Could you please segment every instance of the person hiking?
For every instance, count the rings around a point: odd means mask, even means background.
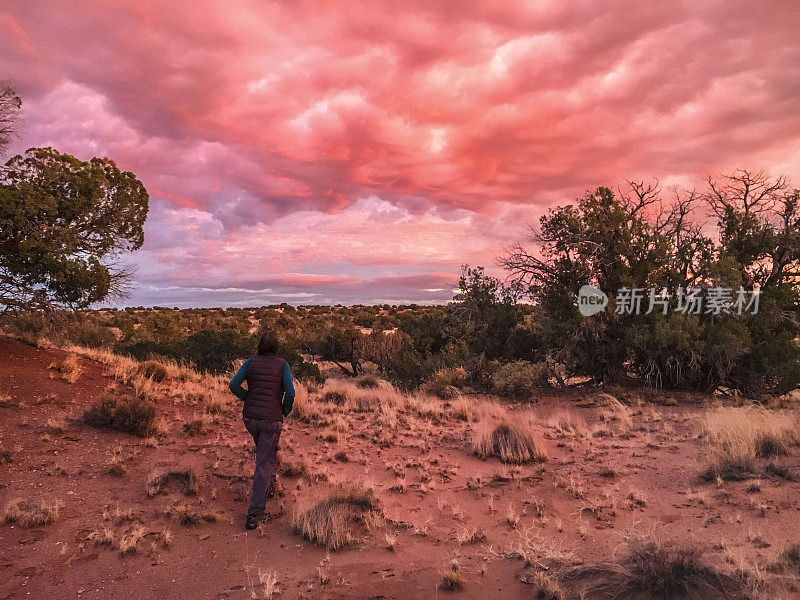
[[[255,355],[243,363],[229,383],[230,391],[243,401],[242,419],[255,444],[256,462],[253,478],[251,498],[244,526],[251,531],[271,516],[265,510],[267,500],[274,495],[276,480],[276,466],[278,446],[283,420],[291,411],[295,395],[289,363],[276,355],[277,339],[272,331],[267,330],[260,337]],[[246,390],[241,384],[247,381]]]

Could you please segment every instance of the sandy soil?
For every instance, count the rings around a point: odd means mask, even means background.
[[[107,386],[113,385],[104,366],[82,357],[83,373],[73,385],[60,379],[48,367],[65,356],[64,351],[38,349],[0,337],[0,391],[11,397],[0,410],[0,448],[11,453],[11,463],[0,464],[0,505],[16,498],[62,501],[61,517],[55,524],[31,528],[0,524],[0,598],[248,598],[257,591],[257,570],[276,572],[281,598],[533,598],[528,579],[532,565],[513,556],[520,543],[538,549],[542,566],[617,560],[630,533],[703,549],[706,562],[723,567],[734,557],[759,565],[770,563],[787,543],[800,541],[800,484],[775,477],[760,476],[756,492],[752,481],[707,483],[700,478],[702,450],[696,436],[703,402],[671,407],[647,405],[631,409],[632,427],[599,423],[601,410],[581,394],[543,396],[537,403],[505,405],[516,417],[530,412],[540,421],[549,461],[516,467],[474,457],[468,452],[473,425],[446,412],[441,416],[402,415],[396,432],[383,431],[371,413],[343,413],[347,426],[337,443],[322,440],[320,428],[290,417],[285,423],[281,454],[284,462],[305,459],[321,477],[280,477],[281,491],[270,507],[281,514],[259,530],[248,532],[243,527],[251,474],[252,443],[237,414],[219,415],[203,435],[186,434],[182,425],[202,412],[202,407],[177,404],[168,392],[156,402],[167,433],[156,446],[131,435],[90,428],[79,417]],[[391,551],[383,535],[371,535],[354,548],[329,553],[292,532],[291,516],[297,502],[322,496],[337,482],[371,483],[389,520],[386,531],[397,539]],[[157,468],[192,465],[199,469],[201,488],[197,496],[183,496],[177,486],[150,499],[146,496],[147,479]],[[138,524],[145,533],[137,552],[122,556],[116,547],[94,544],[89,535],[106,525],[117,539]],[[164,512],[177,501],[219,515],[218,521],[185,528],[172,522]],[[547,425],[548,415],[563,409],[577,415],[595,435],[567,435]],[[466,583],[460,593],[437,590],[442,570],[455,558]],[[121,478],[107,474],[106,466],[116,453],[123,457],[128,471]],[[486,540],[461,544],[458,537],[480,528]],[[47,427],[48,418],[67,417],[63,433]],[[171,544],[163,544],[163,530],[171,530]],[[797,454],[785,458],[785,464],[797,466]],[[568,592],[578,598],[579,583]]]

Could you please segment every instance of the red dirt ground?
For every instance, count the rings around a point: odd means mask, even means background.
[[[550,459],[544,464],[509,467],[494,459],[481,460],[468,453],[472,424],[448,415],[434,419],[404,414],[396,433],[376,435],[376,420],[366,413],[343,413],[349,427],[337,444],[321,440],[320,428],[287,418],[281,445],[284,462],[304,458],[329,481],[281,477],[282,494],[271,505],[283,513],[256,532],[243,529],[251,473],[252,443],[237,414],[222,415],[203,435],[188,436],[181,426],[203,410],[176,404],[167,393],[156,404],[168,432],[156,447],[128,434],[94,429],[81,423],[80,415],[112,382],[103,365],[78,357],[85,370],[74,385],[52,377],[48,367],[65,356],[65,351],[36,349],[8,338],[0,338],[0,390],[11,398],[0,410],[0,449],[12,452],[12,462],[0,465],[0,507],[15,498],[62,501],[61,517],[55,524],[27,529],[14,524],[0,524],[0,598],[250,598],[257,585],[257,569],[276,572],[282,598],[534,598],[526,580],[532,566],[504,554],[524,538],[572,556],[566,563],[614,562],[625,549],[625,536],[632,533],[703,549],[706,561],[722,569],[733,556],[764,567],[789,543],[800,541],[800,484],[762,475],[757,493],[750,482],[706,483],[700,479],[702,451],[696,437],[702,404],[633,408],[633,427],[624,432],[597,436],[562,436],[544,424],[553,410],[568,410],[595,424],[599,414],[579,394],[543,396],[535,405],[508,405],[513,414],[539,416]],[[355,548],[330,553],[292,533],[291,516],[297,500],[317,497],[332,488],[331,482],[371,482],[390,522],[388,529],[397,539],[394,551],[387,549],[384,535],[372,535]],[[156,468],[195,465],[200,475],[201,493],[186,498],[175,488],[149,499],[145,492],[149,476]],[[139,522],[146,535],[137,553],[121,556],[118,550],[90,542],[89,533],[104,525],[113,529],[115,539]],[[177,501],[219,514],[219,521],[188,528],[170,522],[164,511]],[[466,583],[462,592],[438,591],[442,571],[455,558]],[[106,474],[106,465],[117,450],[125,459],[127,473],[121,478]],[[487,540],[462,546],[457,535],[480,527]],[[63,415],[68,421],[63,433],[47,433],[46,421]],[[130,509],[131,517],[119,524],[103,512]],[[168,548],[159,541],[166,526],[174,536]],[[515,528],[508,523],[509,508],[520,518]],[[797,466],[797,450],[783,462]],[[333,458],[344,448],[348,463]]]

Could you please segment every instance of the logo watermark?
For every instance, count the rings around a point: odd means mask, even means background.
[[[701,288],[695,287],[685,288],[681,287],[672,295],[666,289],[648,288],[633,288],[623,287],[616,291],[614,313],[622,315],[650,314],[656,311],[666,315],[670,310],[675,313],[701,315],[757,314],[759,309],[760,290],[751,290],[720,287]],[[578,294],[578,309],[582,316],[589,317],[605,310],[608,304],[608,295],[601,290],[588,284],[581,287]]]
[[[601,290],[591,285],[586,284],[581,287],[578,294],[578,309],[583,316],[592,316],[604,310],[608,304],[608,296]]]

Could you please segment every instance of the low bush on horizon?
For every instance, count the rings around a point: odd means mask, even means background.
[[[142,399],[114,396],[106,390],[83,414],[83,422],[90,426],[120,431],[143,437],[148,437],[156,432],[155,421],[156,408],[150,403]]]

